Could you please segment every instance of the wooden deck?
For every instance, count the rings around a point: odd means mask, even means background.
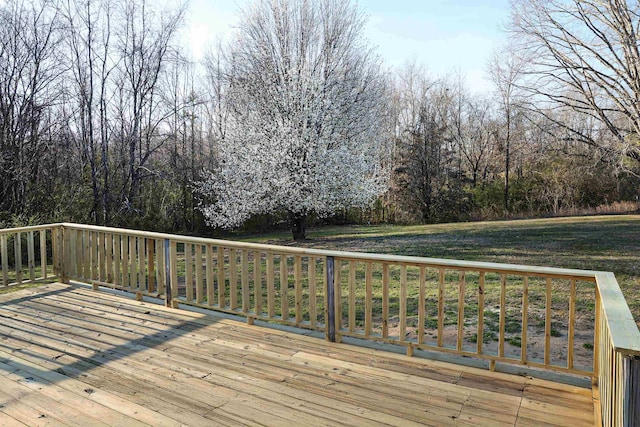
[[[320,339],[196,313],[173,309],[75,286],[53,284],[0,296],[0,425],[99,425],[122,426],[147,425],[274,425],[474,425],[501,426],[556,425],[594,425],[592,390],[536,379],[498,373],[341,344],[332,344]]]

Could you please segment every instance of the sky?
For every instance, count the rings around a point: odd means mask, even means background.
[[[442,76],[459,73],[463,75],[470,90],[477,93],[488,93],[492,88],[486,72],[486,65],[494,50],[505,41],[500,28],[508,18],[509,0],[358,0],[358,5],[370,17],[364,33],[373,46],[377,46],[378,52],[389,66],[400,67],[408,61],[413,61],[424,66],[432,75]],[[195,59],[201,59],[208,46],[220,37],[224,37],[233,32],[238,20],[238,9],[252,0],[191,0],[184,31]]]

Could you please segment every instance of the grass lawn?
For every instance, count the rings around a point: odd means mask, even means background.
[[[413,226],[382,225],[329,227],[310,230],[308,242],[294,243],[288,232],[241,237],[237,240],[286,245],[294,245],[325,249],[355,251],[507,263],[611,271],[615,273],[636,321],[640,326],[640,222],[640,215],[597,216],[505,221],[444,224]]]

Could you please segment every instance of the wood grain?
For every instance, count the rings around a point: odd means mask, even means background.
[[[9,425],[148,425],[171,426],[182,425],[417,425],[448,426],[471,425],[534,425],[573,422],[593,424],[592,390],[424,359],[344,344],[328,343],[322,339],[182,310],[169,308],[75,286],[54,284],[0,296],[0,334],[4,337],[0,349],[0,422]]]

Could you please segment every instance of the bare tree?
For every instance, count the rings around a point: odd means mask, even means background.
[[[68,62],[70,66],[71,83],[68,90],[75,95],[75,107],[69,134],[74,135],[82,159],[89,164],[90,179],[93,197],[93,206],[89,215],[92,221],[105,224],[110,222],[112,209],[110,153],[110,136],[108,106],[110,100],[108,94],[111,85],[110,76],[118,64],[118,60],[112,48],[111,22],[114,8],[110,1],[97,2],[89,0],[83,2],[67,0],[62,9],[65,20],[66,40],[68,47]]]
[[[212,145],[208,148],[211,153],[215,152],[214,146],[225,139],[227,126],[230,114],[230,101],[227,96],[229,81],[225,76],[223,52],[224,48],[220,39],[213,50],[208,52],[204,60],[205,74],[205,81],[206,103],[209,140]],[[211,155],[211,159],[214,160],[215,156]]]
[[[496,138],[504,151],[504,172],[505,176],[504,197],[504,208],[505,212],[509,212],[509,184],[514,133],[515,115],[520,112],[522,95],[519,89],[519,83],[522,77],[524,62],[521,57],[517,56],[512,49],[506,49],[502,51],[495,52],[489,63],[488,70],[495,87],[496,96],[500,110],[504,118],[504,124],[499,128],[496,134]]]
[[[399,203],[408,216],[405,220],[413,221],[417,219],[424,222],[436,221],[443,217],[443,204],[447,204],[448,190],[458,184],[456,170],[450,166],[457,156],[452,150],[456,140],[455,111],[455,97],[446,81],[429,78],[423,68],[414,64],[408,64],[399,74],[395,88],[398,98],[398,113],[396,144],[396,156],[393,177],[393,187],[400,197]]]
[[[162,175],[167,178],[166,185],[177,193],[180,206],[174,213],[174,222],[184,229],[193,231],[197,210],[191,184],[199,178],[200,171],[204,168],[206,160],[211,157],[209,151],[205,146],[204,123],[208,120],[208,116],[202,88],[198,87],[196,72],[196,64],[191,60],[178,51],[172,52],[163,81],[163,95],[167,110],[167,119],[164,126],[168,129],[166,147],[163,151],[166,162]]]
[[[121,120],[121,135],[126,161],[124,171],[122,192],[124,196],[123,205],[124,209],[134,212],[142,208],[140,199],[141,185],[144,179],[153,175],[147,164],[153,154],[162,146],[163,140],[157,137],[158,129],[164,118],[159,106],[161,100],[160,91],[160,78],[168,59],[169,47],[184,16],[184,5],[172,11],[164,10],[160,13],[152,8],[146,1],[126,0],[123,5],[122,16],[117,31],[121,60],[121,66],[118,78],[119,94],[119,120]]]
[[[0,209],[18,213],[29,209],[31,203],[37,204],[37,200],[30,200],[30,195],[38,193],[35,189],[41,181],[41,168],[44,164],[44,159],[49,155],[47,141],[41,138],[43,121],[49,109],[55,102],[62,91],[54,84],[58,79],[62,69],[56,50],[60,41],[59,21],[57,11],[47,2],[32,2],[10,1],[0,5]]]
[[[492,113],[492,107],[487,99],[471,99],[462,106],[463,112],[461,120],[456,122],[456,128],[455,137],[458,141],[458,146],[463,159],[463,164],[462,169],[471,175],[471,183],[474,188],[480,181],[486,180],[496,145],[494,136],[497,132],[497,124]]]
[[[617,0],[513,0],[511,22],[509,28],[513,40],[523,57],[528,58],[526,88],[537,100],[568,107],[577,112],[596,118],[602,128],[607,129],[615,138],[615,145],[603,146],[578,129],[565,125],[575,139],[608,151],[613,150],[618,154],[640,162],[640,46],[638,42],[638,29],[640,25],[640,3]]]

